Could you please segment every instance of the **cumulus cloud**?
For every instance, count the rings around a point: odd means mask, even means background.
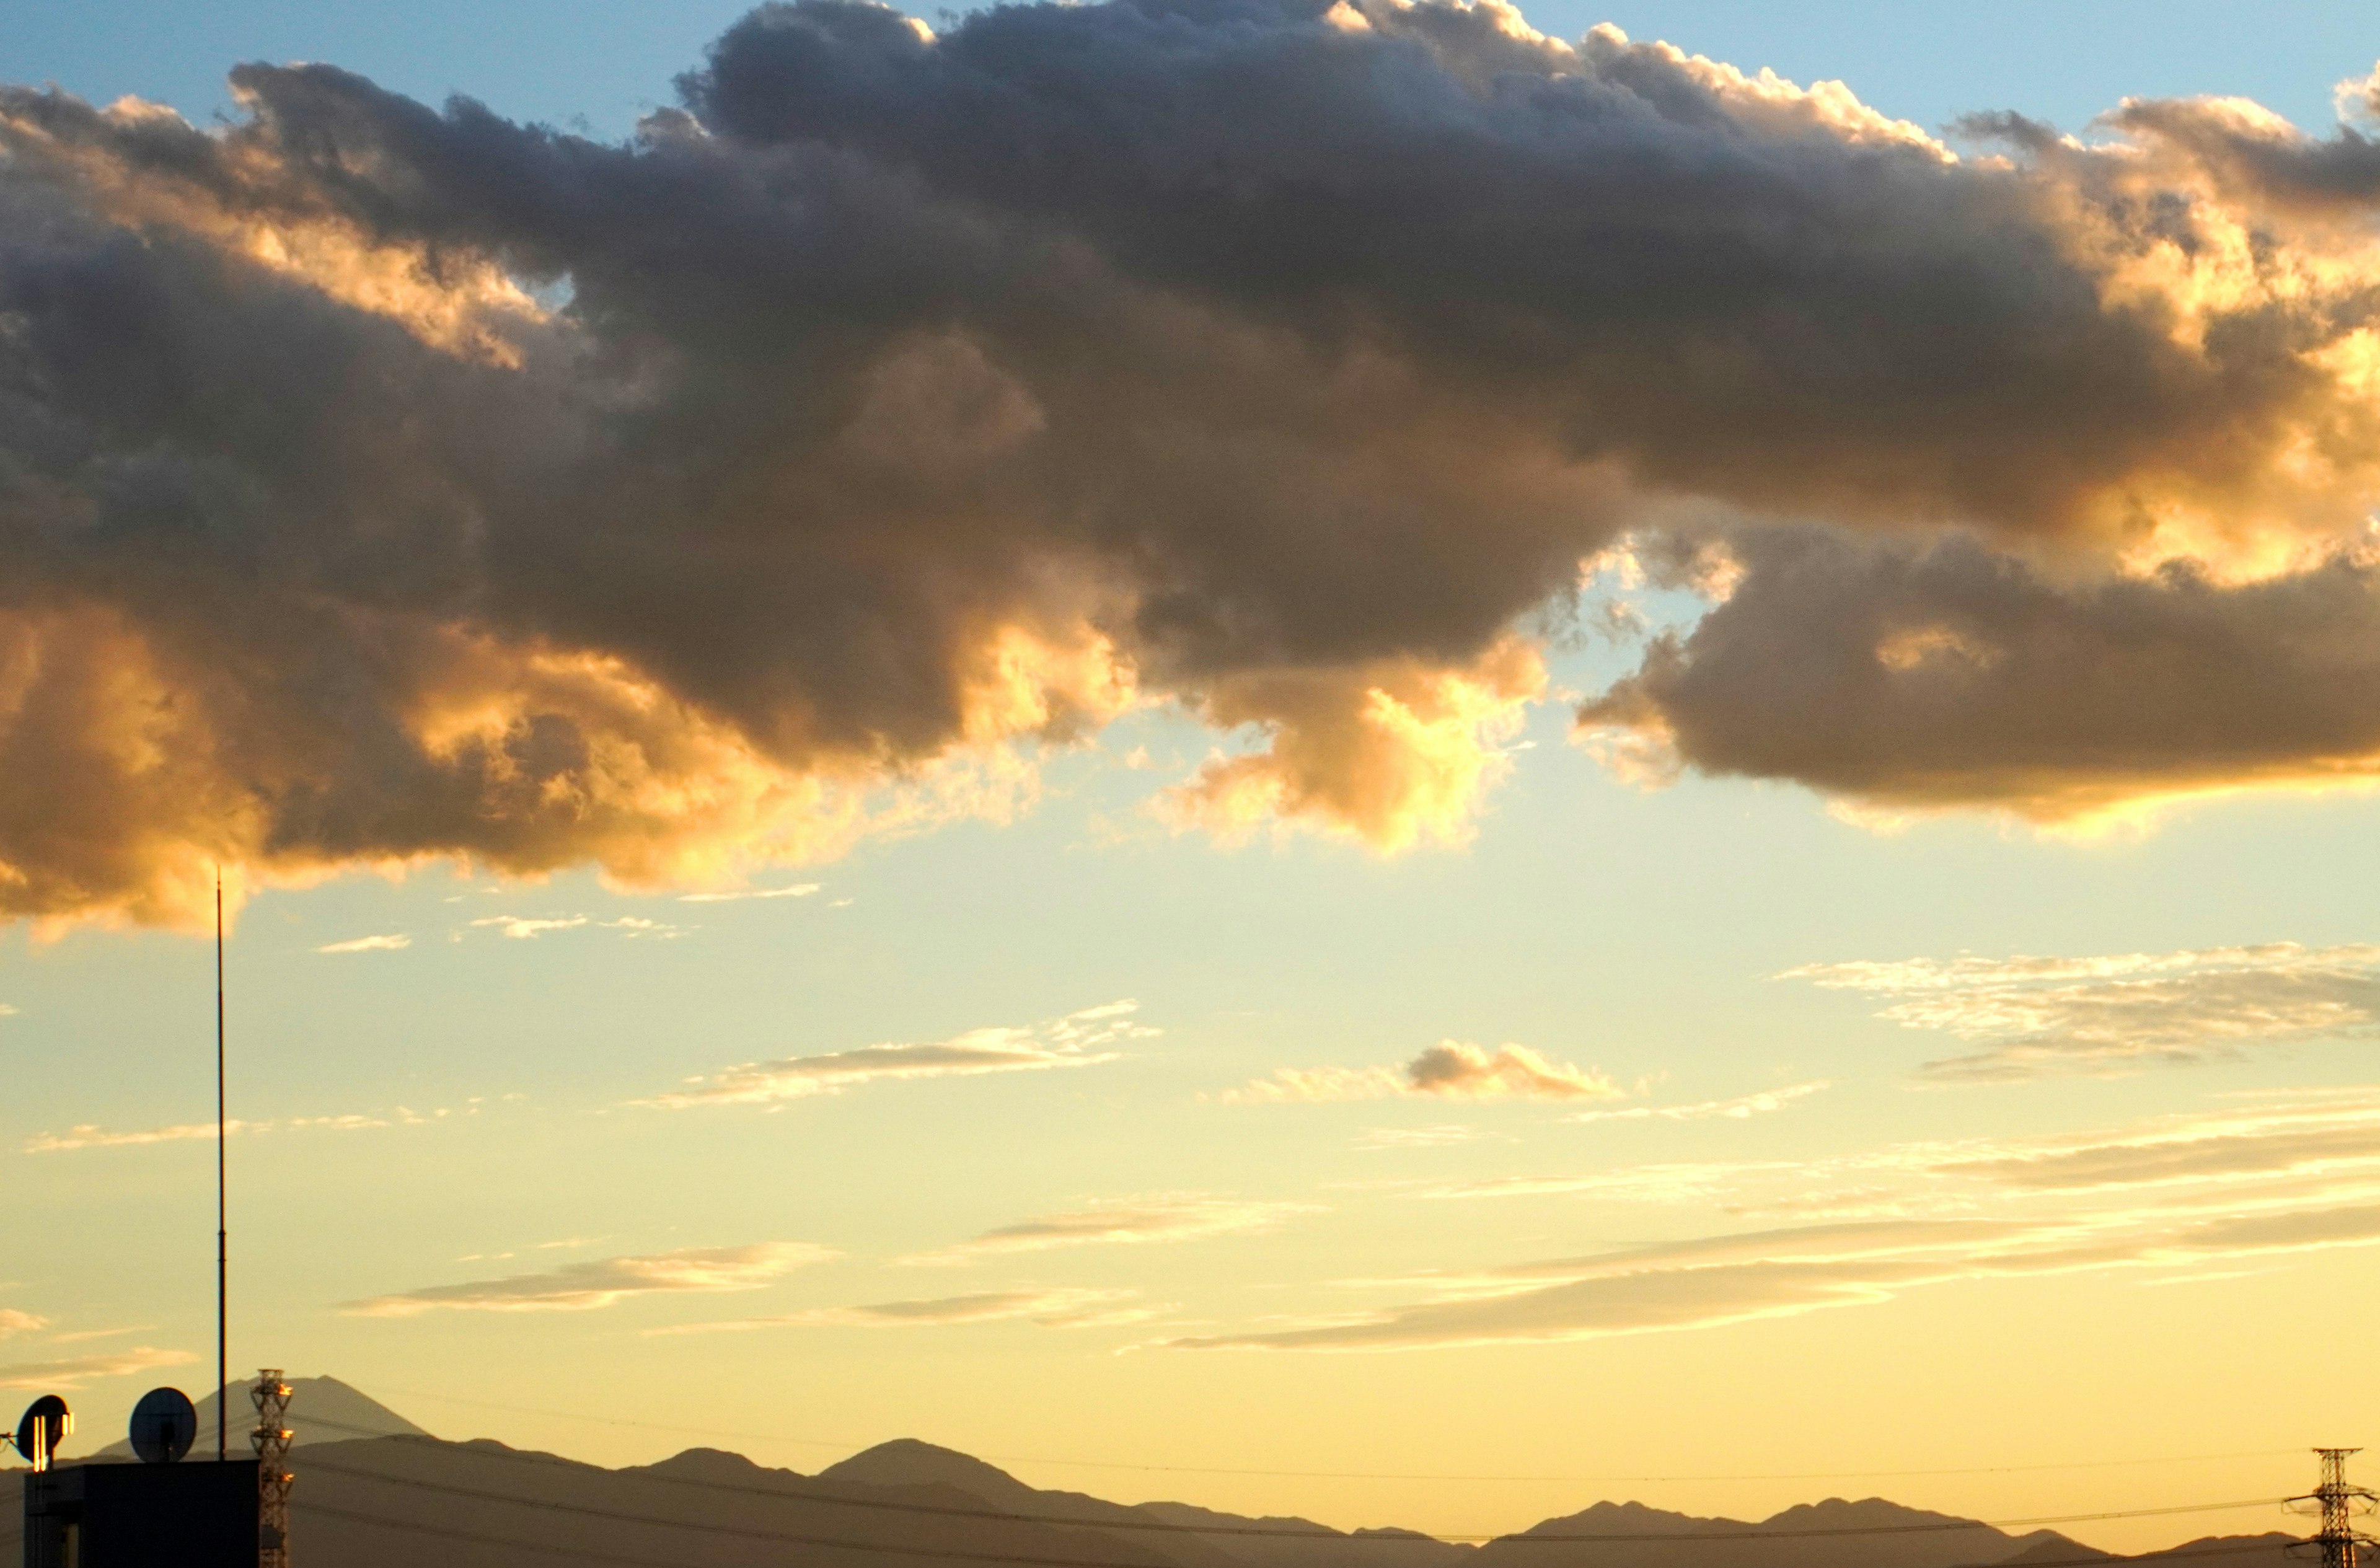
[[[1128,999],[1084,1010],[1036,1027],[984,1027],[937,1043],[877,1044],[841,1051],[746,1064],[688,1080],[688,1088],[632,1103],[668,1110],[724,1104],[777,1104],[874,1082],[1081,1067],[1116,1061],[1123,1053],[1111,1047],[1135,1039],[1153,1038],[1162,1032],[1134,1019],[1139,1003]]]
[[[1088,1245],[1137,1244],[1184,1241],[1231,1234],[1272,1230],[1293,1217],[1323,1211],[1319,1206],[1302,1202],[1243,1199],[1199,1194],[1175,1194],[1100,1201],[1082,1209],[1029,1219],[996,1228],[952,1246],[902,1259],[910,1264],[951,1264],[969,1262],[987,1257]]]
[[[1468,1041],[1444,1040],[1399,1067],[1278,1069],[1270,1077],[1255,1080],[1220,1097],[1229,1103],[1314,1102],[1415,1096],[1466,1100],[1522,1099],[1567,1100],[1620,1098],[1623,1091],[1598,1073],[1551,1060],[1526,1047],[1509,1042],[1491,1051]]]
[[[1763,1193],[1805,1194],[1848,1179],[1867,1182],[1864,1197],[1890,1198],[1900,1211],[1720,1234],[1481,1270],[1421,1272],[1402,1280],[1350,1282],[1352,1287],[1403,1295],[1370,1312],[1172,1341],[1181,1348],[1407,1349],[1689,1330],[1885,1301],[1910,1290],[1962,1281],[2117,1270],[2182,1279],[2206,1276],[2227,1262],[2380,1244],[2380,1091],[2365,1088],[2165,1118],[2111,1131],[2002,1142],[1908,1144],[1820,1161],[1641,1168],[1607,1173],[1599,1195],[1616,1201],[1702,1206],[1730,1196],[1755,1209]]]
[[[332,954],[381,951],[400,951],[411,946],[411,936],[402,933],[368,936],[319,946],[315,952]]]
[[[773,1282],[795,1270],[835,1256],[827,1249],[804,1243],[764,1243],[739,1246],[683,1249],[653,1255],[621,1257],[575,1263],[547,1271],[428,1287],[347,1303],[341,1309],[352,1315],[386,1318],[410,1317],[443,1309],[515,1312],[599,1309],[632,1296],[656,1294],[710,1293],[753,1289]]]
[[[2072,958],[2032,957],[1820,964],[1787,970],[1778,977],[1895,1000],[1876,1015],[1911,1028],[1946,1033],[1983,1049],[1924,1064],[1922,1076],[1937,1082],[1998,1082],[2068,1074],[2107,1076],[2154,1065],[2192,1065],[2239,1057],[2252,1047],[2373,1034],[2380,1026],[2380,946],[2362,944],[2318,949],[2285,942],[2242,947]]]
[[[5,915],[198,922],[215,863],[254,883],[444,856],[517,874],[591,862],[621,883],[712,886],[959,816],[1007,817],[1033,799],[1033,753],[1164,702],[1232,737],[1158,804],[1174,820],[1234,835],[1285,820],[1391,849],[1468,835],[1587,556],[1688,516],[1743,520],[1739,591],[1585,711],[1587,723],[1705,771],[1782,777],[1874,801],[2006,806],[2044,819],[2146,794],[2362,776],[2370,770],[2370,568],[2350,548],[2380,490],[2365,139],[2306,137],[2236,103],[2126,103],[2095,147],[2008,118],[1973,125],[2003,155],[1966,159],[1829,83],[1808,91],[1601,29],[1572,43],[1542,36],[1500,1],[1023,4],[972,12],[934,36],[859,0],[795,0],[744,18],[624,143],[513,124],[464,99],[433,110],[326,65],[238,67],[239,119],[202,129],[151,105],[0,91],[0,888]],[[1762,542],[1782,517],[1808,520],[1825,546]]]
[[[1830,1087],[1821,1079],[1729,1099],[1667,1106],[1635,1106],[1582,1112],[1564,1120],[1581,1123],[1619,1120],[1689,1120],[1719,1119],[1740,1120],[1781,1110],[1794,1102]]]
[[[902,1300],[862,1306],[820,1307],[777,1317],[681,1325],[647,1331],[658,1335],[747,1331],[782,1327],[838,1327],[889,1328],[953,1326],[1026,1319],[1049,1328],[1097,1328],[1142,1322],[1171,1308],[1133,1304],[1134,1291],[1066,1287],[991,1292],[940,1298]]]
[[[163,1367],[194,1363],[198,1356],[186,1351],[135,1346],[123,1352],[0,1366],[0,1388],[52,1392],[74,1390],[93,1380],[128,1376]]]

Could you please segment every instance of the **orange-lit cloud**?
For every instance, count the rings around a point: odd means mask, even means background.
[[[900,1300],[861,1306],[820,1307],[777,1317],[689,1324],[646,1331],[656,1335],[739,1331],[784,1327],[914,1328],[959,1326],[1022,1320],[1058,1329],[1121,1326],[1144,1321],[1170,1308],[1135,1304],[1131,1290],[1061,1287],[1016,1289],[945,1297]]]
[[[968,1263],[984,1258],[1092,1245],[1131,1245],[1188,1241],[1232,1234],[1269,1231],[1298,1216],[1321,1212],[1321,1206],[1293,1201],[1241,1199],[1201,1194],[1172,1194],[1099,1202],[1086,1209],[1033,1218],[996,1228],[951,1246],[899,1260],[910,1264],[935,1265]]]
[[[138,1346],[118,1353],[0,1365],[0,1388],[50,1392],[76,1390],[93,1380],[129,1376],[163,1367],[194,1363],[199,1358],[189,1352]]]
[[[970,15],[937,35],[864,0],[796,0],[740,20],[632,139],[613,144],[510,122],[463,100],[435,111],[328,66],[237,68],[238,119],[201,129],[156,106],[0,88],[0,918],[203,924],[218,864],[232,892],[440,858],[523,876],[589,864],[619,884],[724,892],[876,837],[1030,808],[1042,755],[1153,707],[1218,730],[1217,754],[1151,800],[1174,823],[1236,839],[1287,825],[1393,853],[1473,835],[1574,606],[1580,566],[1627,537],[1644,562],[1728,558],[1723,600],[1580,709],[1582,732],[1645,780],[1686,771],[1799,780],[1865,816],[1981,807],[2073,825],[2215,792],[2380,780],[2380,590],[2365,527],[2380,496],[2380,333],[2368,322],[2380,177],[2362,133],[2308,134],[2241,101],[2126,102],[2090,147],[2010,115],[1971,122],[1968,157],[1828,82],[1806,88],[1601,29],[1564,43],[1502,6],[1359,4],[1175,19],[1197,47],[1160,46],[1130,0]]]

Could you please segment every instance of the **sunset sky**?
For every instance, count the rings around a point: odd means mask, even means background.
[[[212,868],[228,890],[233,1367],[339,1376],[429,1427],[622,1465],[703,1442],[804,1470],[900,1435],[965,1449],[1046,1487],[1459,1533],[1512,1528],[1605,1496],[1742,1517],[1838,1493],[2000,1519],[2274,1498],[2311,1487],[2310,1445],[2380,1444],[2380,1380],[2360,1342],[2380,1280],[2380,30],[2366,5],[1462,5],[1441,0],[1119,0],[905,17],[862,3],[320,6],[30,0],[1,37],[0,202],[0,1389],[68,1392],[95,1449],[145,1389],[212,1372]],[[2067,1527],[2109,1548],[2282,1527],[2268,1506]]]

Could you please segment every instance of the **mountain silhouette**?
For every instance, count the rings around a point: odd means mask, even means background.
[[[298,1444],[331,1443],[368,1437],[393,1436],[428,1437],[426,1429],[334,1377],[287,1379],[293,1392],[285,1420]],[[246,1457],[254,1453],[249,1437],[256,1425],[256,1414],[249,1394],[249,1384],[235,1383],[229,1387],[228,1448],[234,1456]],[[213,1457],[219,1394],[211,1393],[196,1402],[198,1437],[191,1449],[191,1458]],[[131,1458],[128,1437],[99,1449],[93,1457]]]
[[[2075,1568],[2107,1562],[2154,1568],[2303,1568],[2289,1535],[2208,1538],[2131,1559],[2096,1551],[2048,1530],[2013,1536],[1979,1522],[1907,1508],[1880,1498],[1800,1504],[1758,1522],[1706,1517],[1607,1501],[1475,1548],[1391,1527],[1346,1532],[1296,1517],[1251,1518],[1176,1502],[1120,1503],[1078,1492],[1038,1489],[973,1456],[911,1439],[880,1444],[808,1477],[717,1449],[693,1448],[653,1465],[612,1469],[488,1440],[443,1441],[343,1382],[299,1379],[292,1404],[293,1561],[350,1568]],[[0,1539],[18,1509],[19,1473],[0,1474]],[[212,1400],[200,1426],[212,1438]],[[237,1418],[246,1391],[232,1389]]]

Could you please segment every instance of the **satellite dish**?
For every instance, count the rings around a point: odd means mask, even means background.
[[[188,1452],[197,1433],[197,1416],[191,1401],[180,1391],[167,1386],[151,1391],[140,1399],[131,1415],[129,1441],[140,1462],[153,1465],[176,1463]]]
[[[55,1395],[44,1395],[35,1400],[25,1412],[15,1435],[15,1445],[35,1472],[47,1471],[63,1439],[73,1430],[73,1417],[66,1401]]]

